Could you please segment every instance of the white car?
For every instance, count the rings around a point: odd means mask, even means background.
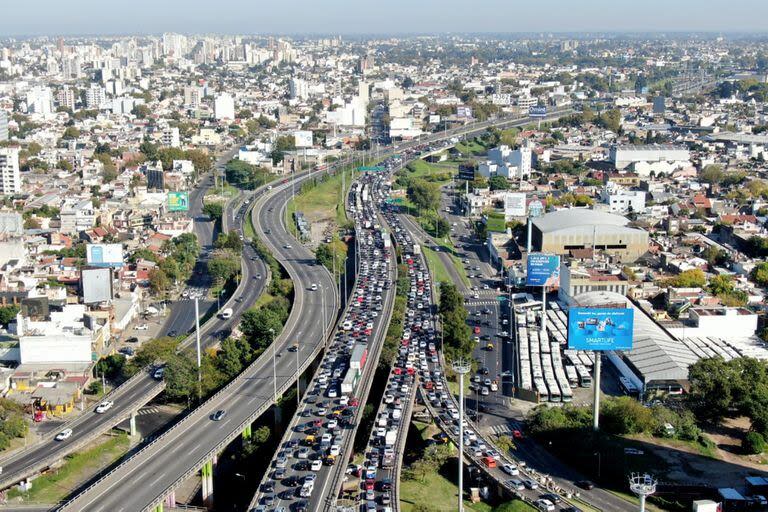
[[[148,330],[149,326],[145,323],[146,324],[140,324],[135,327],[135,330]]]
[[[318,459],[319,460],[316,460],[312,461],[310,469],[312,470],[310,471],[319,471],[322,467],[322,461]]]
[[[311,290],[314,291],[316,291],[318,289],[318,285],[314,283],[311,286]]]
[[[67,428],[55,436],[55,440],[60,441],[62,441],[68,439],[73,434],[73,430],[69,428]]]
[[[515,465],[511,464],[504,464],[502,468],[506,473],[512,476],[516,476],[519,475],[519,471]]]
[[[114,404],[114,402],[110,401],[105,401],[100,404],[96,407],[95,412],[101,414],[105,412],[111,408]]]

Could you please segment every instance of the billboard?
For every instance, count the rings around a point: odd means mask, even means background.
[[[545,207],[541,200],[536,199],[532,201],[528,204],[528,213],[531,218],[536,218],[542,216],[544,212]]]
[[[100,267],[122,267],[124,263],[123,260],[122,244],[86,244],[86,260],[89,265]]]
[[[112,268],[85,268],[81,270],[81,290],[84,304],[93,304],[107,301],[113,299],[112,274]]]
[[[547,114],[547,107],[545,106],[533,106],[529,108],[529,115],[532,117],[545,117]]]
[[[553,287],[559,285],[560,262],[560,257],[556,255],[537,253],[527,255],[527,275],[526,282],[527,286],[540,286]]]
[[[475,180],[475,166],[471,164],[460,164],[458,170],[458,179],[462,180],[471,181]]]
[[[505,194],[504,204],[505,212],[505,216],[511,216],[520,217],[526,215],[526,193],[515,192],[517,193],[509,193]]]
[[[295,131],[294,134],[295,148],[311,148],[313,145],[313,131]]]
[[[569,349],[586,350],[632,350],[633,328],[634,310],[630,308],[579,308],[573,307],[569,309],[568,320],[568,345]]]
[[[169,212],[183,212],[189,210],[189,194],[185,190],[180,192],[168,192],[168,204]]]

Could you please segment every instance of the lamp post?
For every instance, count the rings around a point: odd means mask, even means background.
[[[275,405],[277,402],[277,395],[276,372],[276,349],[274,339],[274,329],[269,328],[269,331],[272,348],[273,376],[273,389],[274,399]]]
[[[458,480],[458,512],[463,512],[463,449],[464,443],[463,439],[464,431],[464,376],[471,370],[471,364],[466,360],[460,358],[452,363],[452,368],[459,377],[459,427]]]

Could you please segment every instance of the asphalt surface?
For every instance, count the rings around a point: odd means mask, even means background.
[[[286,507],[293,511],[322,509],[329,496],[335,493],[335,485],[339,470],[343,471],[361,414],[358,405],[364,402],[373,377],[382,343],[388,327],[394,293],[393,284],[394,260],[389,249],[385,248],[382,229],[376,227],[378,221],[372,200],[364,201],[361,182],[366,184],[368,193],[375,193],[370,188],[371,177],[365,177],[352,186],[347,202],[350,217],[355,219],[355,226],[359,268],[349,305],[342,316],[317,373],[313,377],[293,419],[251,505],[252,510],[265,511]],[[354,348],[366,350],[366,357],[355,389],[342,392],[341,381],[353,370],[350,358]]]
[[[284,208],[292,189],[288,186],[278,186],[261,204],[257,204],[253,211],[257,232],[271,232],[264,242],[271,246],[272,252],[286,267],[295,284],[295,297],[292,311],[283,333],[275,339],[274,351],[268,350],[232,382],[164,434],[64,505],[61,510],[84,510],[117,512],[143,510],[158,503],[186,477],[190,476],[217,452],[241,433],[243,428],[273,403],[275,385],[279,389],[293,382],[297,375],[296,360],[308,364],[324,340],[324,323],[332,322],[336,309],[335,286],[328,270],[316,263],[314,255],[298,243],[287,231],[283,223]],[[221,421],[212,421],[211,416],[220,409],[228,412]],[[245,309],[255,301],[255,295],[235,304]],[[288,349],[298,341],[298,358],[288,356]],[[259,283],[247,269],[242,279]],[[318,291],[308,291],[313,282],[319,286]],[[246,286],[246,293],[258,288]],[[277,377],[273,380],[273,362]]]
[[[92,411],[87,411],[68,421],[62,422],[59,428],[44,435],[39,443],[34,444],[0,459],[3,474],[0,478],[0,488],[4,488],[35,474],[69,454],[85,446],[96,437],[129,417],[132,411],[135,411],[162,391],[164,384],[152,378],[149,372],[142,372],[114,390],[107,398],[115,403],[106,413],[97,414]],[[241,302],[232,301],[233,317],[227,320],[214,317],[201,327],[201,344],[205,347],[218,343],[239,320],[240,314],[259,297],[264,287],[264,279],[252,281],[257,285],[244,288]],[[244,272],[249,275],[261,274],[266,277],[266,267],[250,246],[246,246],[244,253],[246,263]],[[69,427],[75,432],[70,438],[64,441],[58,442],[53,439],[57,433]],[[194,326],[194,301],[184,301],[185,308],[177,308],[177,312],[191,308],[191,321]],[[212,223],[205,221],[208,236],[213,236]],[[194,193],[201,198],[205,188],[198,188]],[[204,178],[203,187],[207,186],[207,178]]]

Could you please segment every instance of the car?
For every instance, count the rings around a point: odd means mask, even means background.
[[[513,438],[518,440],[523,439],[523,435],[521,431],[516,429],[512,431]]]
[[[101,414],[105,412],[111,408],[114,404],[114,402],[110,401],[104,401],[96,407],[95,412]]]
[[[282,247],[284,247],[284,249],[292,249],[292,245],[290,244],[286,244]]]
[[[128,357],[132,357],[135,353],[134,349],[129,347],[124,347],[118,350],[118,352]]]
[[[145,324],[140,324],[136,326],[135,325],[135,330],[148,330],[149,327],[148,324],[144,323]]]
[[[529,479],[525,479],[527,480],[523,480],[523,483],[526,488],[533,490],[538,489],[538,487],[539,487],[537,482]]]
[[[316,291],[318,289],[318,285],[315,283],[313,283],[310,288],[312,291]]]
[[[506,483],[515,490],[524,490],[525,487],[522,481],[518,479],[511,479],[506,482]]]
[[[595,485],[594,483],[588,480],[581,480],[581,481],[574,482],[577,486],[585,490],[590,490],[594,489]]]
[[[502,467],[502,469],[508,474],[512,476],[516,476],[519,475],[519,471],[517,467],[515,465],[506,463]]]
[[[535,503],[538,510],[545,512],[555,511],[555,505],[551,502],[545,499],[538,499]]]
[[[138,343],[139,341],[140,340],[136,337],[130,337],[125,340],[126,343]]]
[[[72,428],[68,428],[56,434],[55,439],[57,441],[63,441],[67,439],[72,436],[73,432]]]
[[[156,380],[162,380],[164,376],[164,367],[160,367],[162,368],[157,368],[153,373],[152,377]]]
[[[563,500],[556,494],[551,493],[547,493],[542,495],[539,498],[547,500],[554,504],[558,504]]]
[[[318,459],[319,460],[316,460],[312,461],[310,468],[311,471],[319,471],[322,467],[322,461]]]
[[[226,411],[224,410],[218,410],[212,415],[211,419],[214,421],[219,421],[223,419],[226,415]]]
[[[168,337],[175,337],[178,335],[178,331],[174,329],[171,330],[167,332],[167,334]]]

